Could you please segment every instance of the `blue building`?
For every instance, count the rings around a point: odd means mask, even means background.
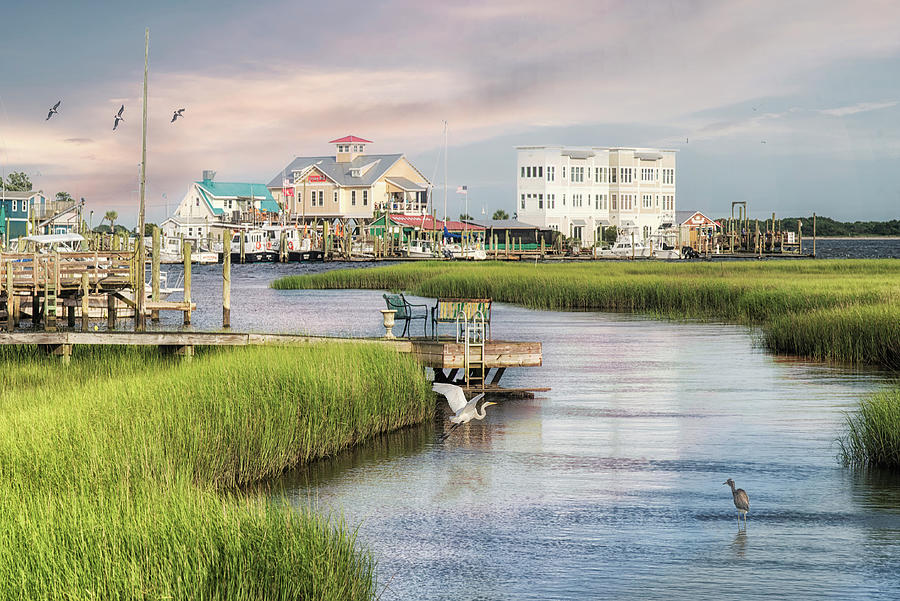
[[[28,224],[30,213],[30,208],[33,202],[39,202],[43,196],[40,192],[28,191],[11,191],[5,190],[0,193],[0,234],[3,240],[11,240],[28,234]]]

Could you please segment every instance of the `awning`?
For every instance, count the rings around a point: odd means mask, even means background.
[[[391,177],[389,178],[385,178],[385,181],[407,192],[413,192],[426,191],[427,189],[425,186],[414,182],[408,179],[400,177]]]
[[[586,222],[584,220],[580,219],[575,219],[570,223],[575,226],[586,226]]]

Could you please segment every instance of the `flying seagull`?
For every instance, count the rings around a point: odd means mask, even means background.
[[[54,114],[58,114],[58,109],[61,103],[60,99],[49,111],[46,120],[49,120],[52,116]]]
[[[122,115],[124,111],[124,105],[122,105],[118,111],[117,115],[115,116],[115,120],[113,130],[114,131],[116,130],[118,125],[120,121],[124,121],[124,119]]]
[[[175,122],[177,118],[182,117],[183,117],[183,113],[185,110],[185,108],[181,108],[175,111],[174,111],[171,123]]]

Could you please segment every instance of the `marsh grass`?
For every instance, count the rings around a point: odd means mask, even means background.
[[[871,468],[887,468],[896,469],[900,464],[900,387],[878,393],[860,401],[856,412],[847,415],[846,420],[845,435],[840,441],[841,455],[843,462],[848,465]]]
[[[5,368],[0,375],[0,591],[8,598],[22,589],[30,598],[291,598],[370,599],[375,586],[372,559],[356,547],[353,534],[341,522],[235,493],[238,488],[276,475],[291,467],[334,454],[372,436],[423,421],[429,414],[427,382],[412,358],[374,345],[321,344],[298,347],[263,347],[201,352],[190,365],[145,349],[77,349],[68,370],[36,348],[2,349],[0,356]]]

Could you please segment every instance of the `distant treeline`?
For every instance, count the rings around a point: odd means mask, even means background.
[[[841,222],[827,217],[817,216],[816,221],[816,236],[845,236],[849,237],[876,236],[900,236],[900,220],[880,221],[867,221]],[[798,220],[803,222],[803,236],[812,236],[812,227],[813,219],[811,215],[807,217],[791,217],[780,219],[780,227],[787,231],[796,231]],[[719,219],[720,223],[726,222],[728,218]],[[755,220],[751,220],[751,224],[755,224]]]

